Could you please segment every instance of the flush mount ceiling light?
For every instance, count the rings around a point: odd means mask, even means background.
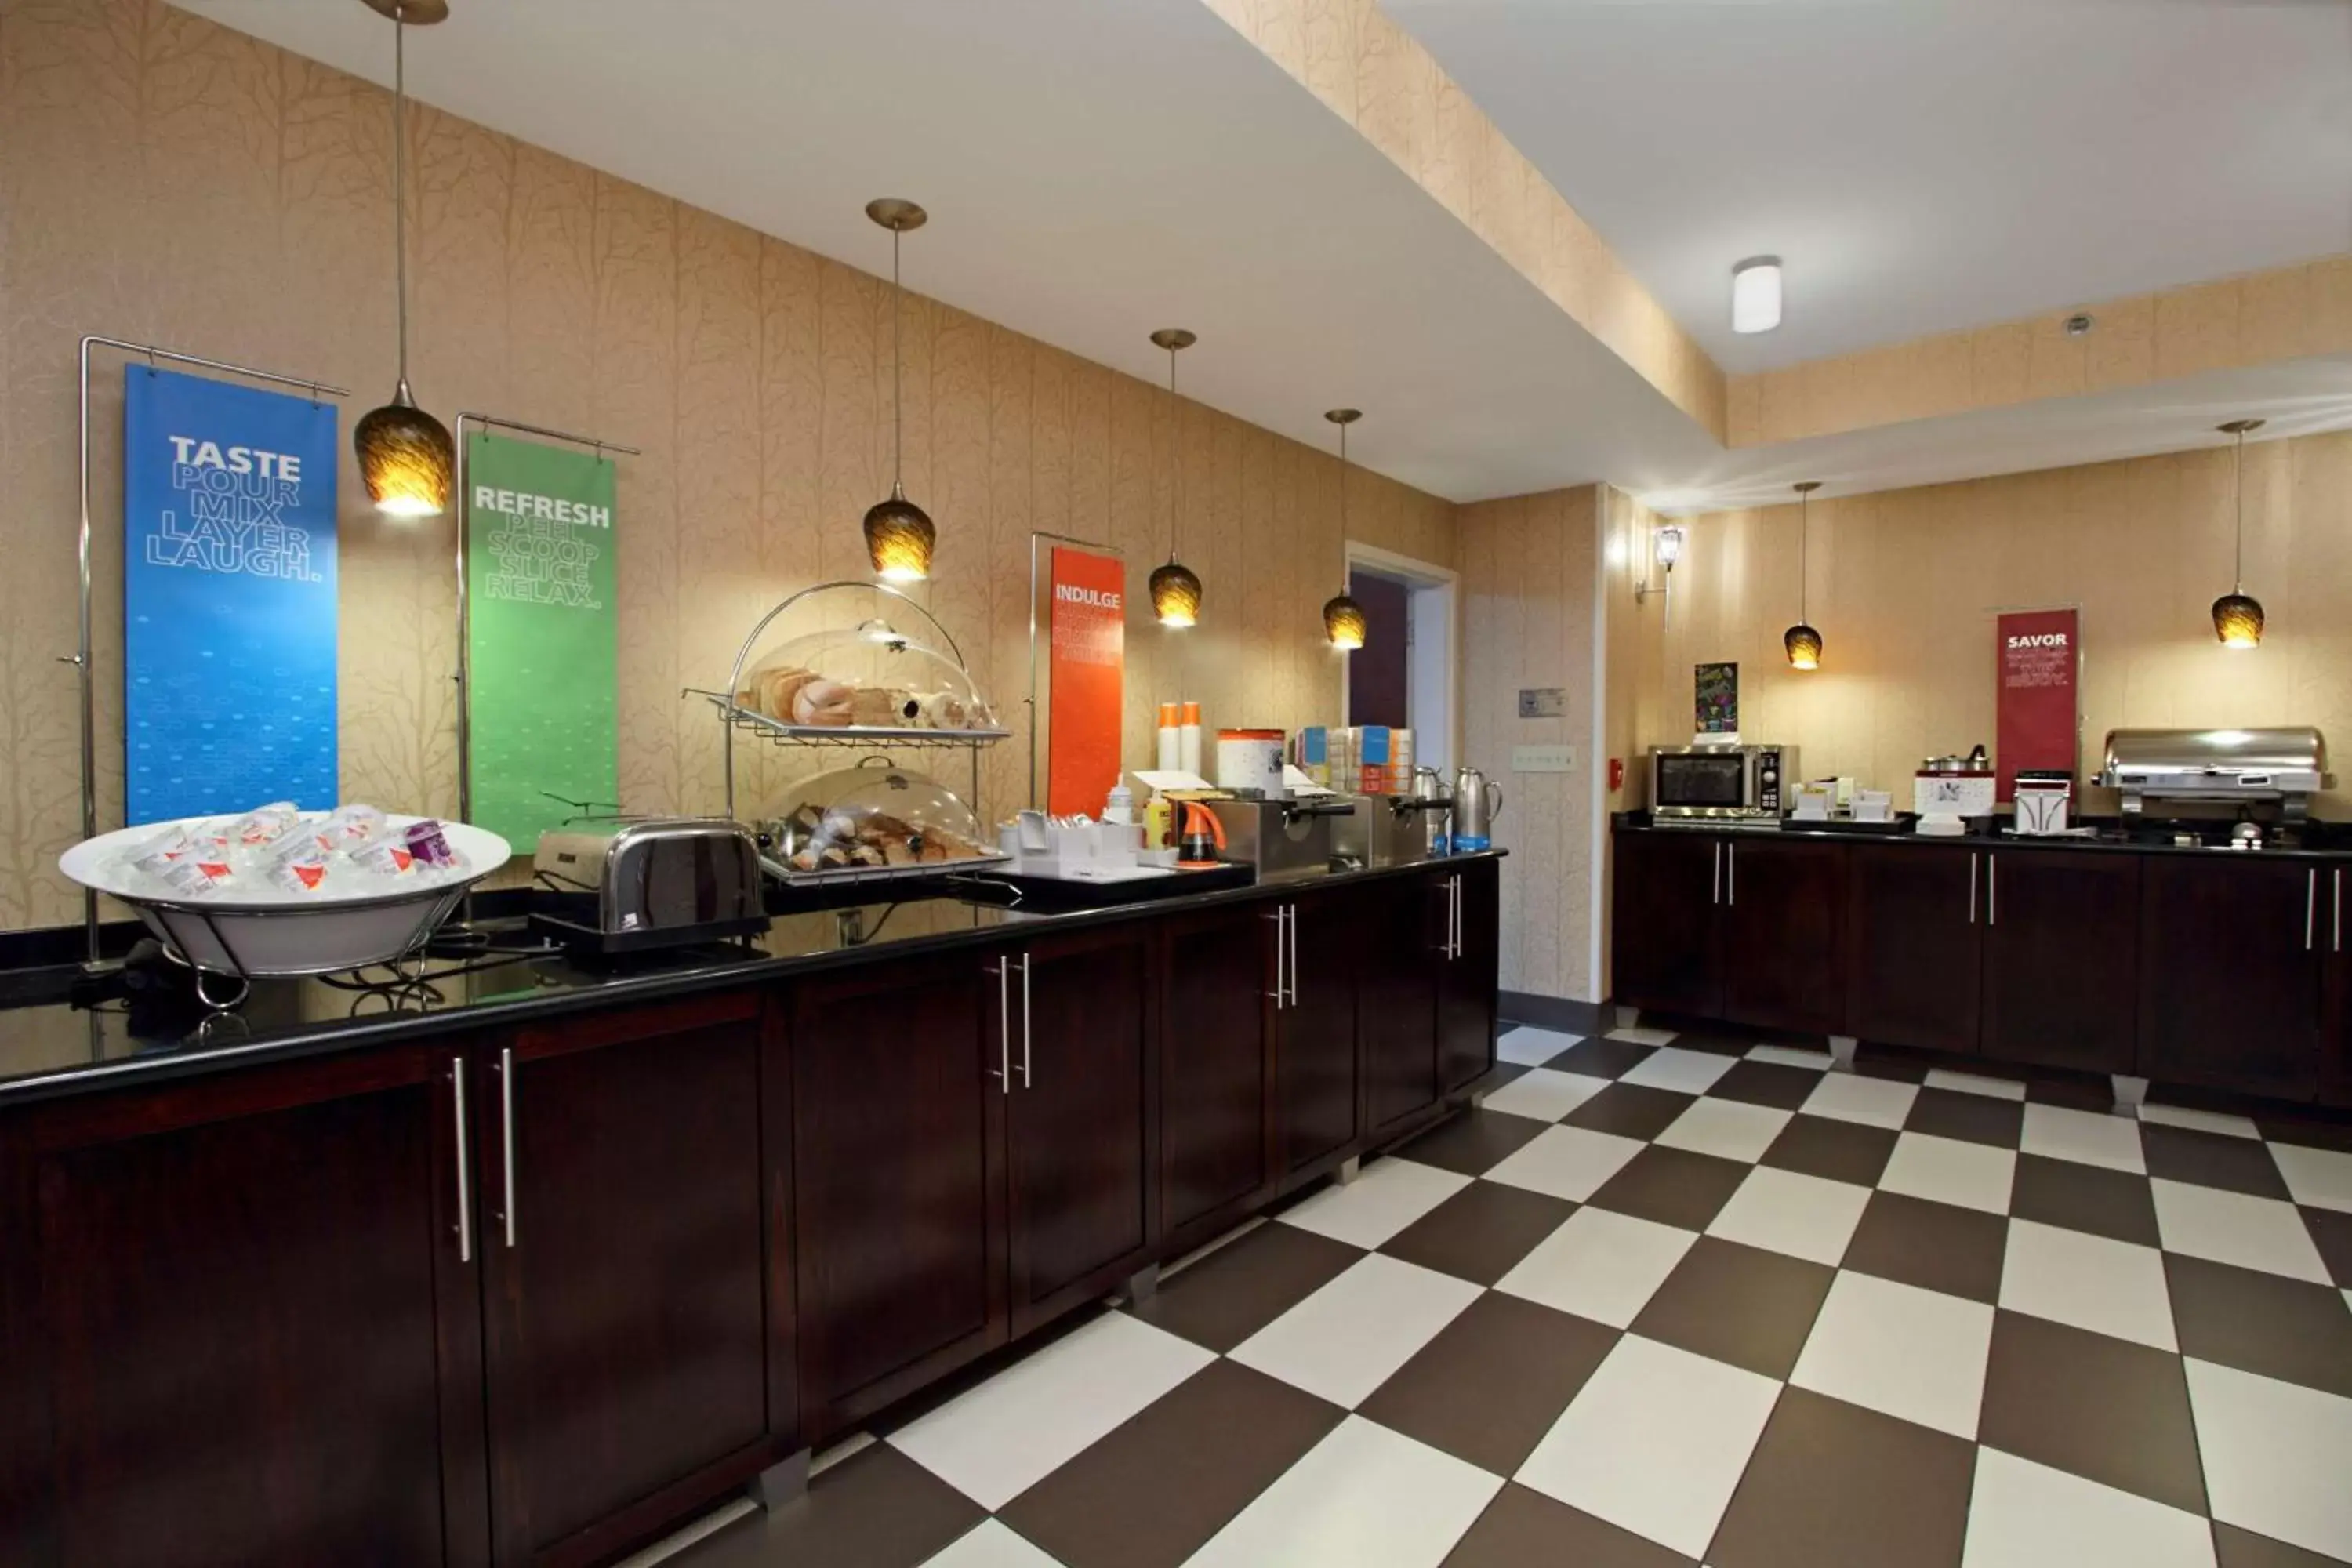
[[[925,511],[906,498],[903,487],[903,364],[902,343],[903,296],[900,277],[900,238],[927,221],[927,212],[914,202],[884,197],[869,203],[865,210],[871,220],[892,233],[894,479],[890,496],[865,513],[863,531],[873,569],[887,583],[907,583],[925,580],[929,575],[937,530]]]
[[[1342,547],[1342,590],[1323,605],[1322,618],[1329,646],[1343,651],[1363,648],[1368,636],[1368,618],[1362,606],[1348,593],[1346,550],[1347,524],[1347,427],[1362,417],[1360,410],[1346,408],[1328,410],[1324,416],[1339,427],[1339,504]]]
[[[1160,626],[1182,629],[1196,625],[1202,596],[1201,578],[1180,563],[1176,548],[1181,518],[1181,405],[1176,394],[1176,353],[1197,342],[1195,334],[1184,329],[1161,329],[1151,333],[1150,341],[1169,353],[1171,493],[1171,552],[1167,563],[1151,573],[1149,582],[1151,603]]]
[[[397,380],[393,400],[362,416],[353,428],[354,449],[362,480],[376,510],[392,518],[416,519],[441,514],[448,506],[455,468],[455,443],[448,429],[415,402],[407,378],[404,216],[404,27],[434,25],[446,18],[446,0],[362,0],[365,5],[395,23],[395,89],[393,103],[393,178],[394,215],[397,342]]]
[[[1822,486],[1820,481],[1800,481],[1792,487],[1801,498],[1801,612],[1799,621],[1784,632],[1784,648],[1790,667],[1802,671],[1818,669],[1824,649],[1822,635],[1808,623],[1806,616],[1809,521],[1809,497]]]
[[[2262,419],[2240,419],[2222,424],[2217,429],[2234,437],[2233,466],[2233,488],[2235,494],[2235,535],[2232,592],[2215,599],[2210,610],[2215,633],[2223,647],[2242,650],[2258,647],[2265,626],[2264,610],[2258,600],[2242,593],[2242,547],[2243,521],[2242,451],[2245,435],[2265,424]]]
[[[1732,327],[1735,333],[1750,334],[1769,331],[1780,326],[1782,313],[1782,265],[1777,256],[1758,256],[1738,262],[1732,270]]]

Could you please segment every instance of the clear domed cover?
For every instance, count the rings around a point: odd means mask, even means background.
[[[940,731],[990,731],[996,727],[995,716],[959,662],[875,616],[853,625],[810,632],[792,638],[764,655],[740,679],[732,699],[738,707],[783,724],[814,728],[901,729]]]
[[[845,874],[947,869],[958,863],[999,858],[970,806],[949,788],[924,774],[894,765],[887,758],[872,757],[853,766],[815,774],[785,792],[792,804],[785,813],[761,825],[771,855],[795,876],[814,877]]]

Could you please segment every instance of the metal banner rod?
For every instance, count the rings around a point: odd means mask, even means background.
[[[79,676],[81,833],[84,840],[97,836],[97,783],[96,779],[90,491],[91,414],[89,376],[94,349],[104,348],[146,358],[152,370],[159,361],[187,365],[270,384],[309,389],[315,404],[320,395],[347,397],[350,390],[315,378],[289,375],[138,342],[87,333],[79,340],[79,634],[76,652],[58,660],[77,667]],[[84,889],[85,964],[95,967],[101,960],[97,892]]]
[[[465,437],[467,426],[515,432],[591,448],[600,455],[607,452],[635,456],[643,454],[635,447],[473,411],[460,411],[453,423],[457,450],[456,487],[457,500],[454,553],[457,597],[457,819],[471,822],[470,752],[471,749],[468,561],[467,548],[467,510],[469,502],[468,458]],[[471,894],[468,890],[466,917],[471,918]]]

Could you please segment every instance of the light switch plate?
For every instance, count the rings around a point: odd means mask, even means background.
[[[1569,745],[1516,745],[1511,752],[1511,768],[1514,773],[1565,773],[1572,771],[1575,765],[1575,749]]]

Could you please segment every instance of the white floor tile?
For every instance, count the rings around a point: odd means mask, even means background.
[[[2023,1152],[2140,1173],[2146,1169],[2137,1121],[2124,1117],[2030,1103],[2024,1111],[2021,1148]]]
[[[1833,1282],[1790,1379],[1790,1384],[1965,1438],[1975,1437],[1995,1311],[1987,1304],[1857,1273],[1841,1272]]]
[[[1675,1037],[1676,1031],[1660,1028],[1634,1026],[1612,1029],[1608,1034],[1608,1038],[1653,1047],[1664,1047]]]
[[[939,1553],[927,1560],[924,1568],[1063,1568],[1059,1562],[998,1521],[989,1518]]]
[[[1706,1234],[1832,1266],[1841,1260],[1871,1194],[1867,1188],[1760,1165],[1751,1172],[1709,1226]]]
[[[2193,1359],[2184,1363],[2212,1515],[2219,1520],[2330,1556],[2352,1560],[2352,1400]]]
[[[1486,1179],[1582,1203],[1646,1145],[1638,1141],[1566,1126],[1550,1127],[1487,1171]]]
[[[1235,1348],[1230,1358],[1347,1408],[1360,1404],[1483,1292],[1475,1284],[1379,1254],[1364,1258]]]
[[[2158,1179],[2150,1182],[2162,1244],[2167,1250],[2326,1285],[2333,1283],[2294,1204],[2190,1184]]]
[[[1917,1086],[1843,1073],[1828,1073],[1801,1108],[1805,1113],[1890,1129],[1901,1129],[1917,1095]]]
[[[2157,1249],[2018,1218],[2009,1225],[1999,1303],[2003,1308],[2170,1352],[2178,1348],[2161,1254]]]
[[[1497,1040],[1496,1052],[1499,1060],[1528,1066],[1539,1066],[1581,1041],[1584,1037],[1528,1026],[1517,1026],[1504,1032]]]
[[[1378,1247],[1469,1184],[1470,1177],[1404,1158],[1390,1156],[1364,1164],[1357,1180],[1348,1184],[1328,1186],[1278,1215],[1278,1221],[1370,1250]]]
[[[1620,1077],[1621,1082],[1696,1095],[1702,1094],[1736,1064],[1737,1058],[1665,1046]]]
[[[1370,1421],[1350,1415],[1264,1491],[1187,1561],[1191,1568],[1436,1568],[1502,1486],[1502,1479]]]
[[[1832,1066],[1833,1058],[1825,1051],[1818,1051],[1772,1045],[1759,1045],[1749,1049],[1746,1054],[1746,1059],[1760,1062],[1827,1071]]]
[[[896,1431],[886,1440],[987,1510],[994,1510],[1215,1359],[1210,1352],[1124,1313],[1106,1314]]]
[[[1906,1131],[1900,1137],[1878,1184],[1883,1190],[2000,1215],[2008,1212],[2017,1157],[2011,1150]]]
[[[1499,1280],[1496,1289],[1620,1329],[1630,1325],[1698,1238],[1696,1233],[1601,1209],[1581,1207]]]
[[[1484,1109],[1548,1122],[1556,1122],[1610,1085],[1605,1079],[1536,1067],[1487,1096]]]
[[[2154,1103],[2143,1103],[2138,1113],[2140,1121],[2251,1140],[2260,1139],[2260,1131],[2250,1118],[2195,1109]]]
[[[2210,1525],[2197,1515],[1989,1447],[1978,1451],[1962,1568],[2212,1568],[2215,1559]]]
[[[2341,1212],[2352,1212],[2352,1154],[2274,1142],[2268,1144],[2273,1157],[2292,1195],[2298,1204]]]
[[[1520,1468],[1515,1479],[1536,1490],[1696,1559],[1705,1552],[1772,1410],[1780,1387],[1772,1379],[1633,1335],[1621,1340]]]
[[[1732,1100],[1708,1098],[1698,1100],[1654,1141],[1658,1144],[1751,1163],[1760,1159],[1792,1117],[1791,1111]]]
[[[2026,1084],[2018,1081],[1976,1074],[1937,1068],[1929,1071],[1926,1079],[1926,1087],[2017,1101],[2024,1100],[2027,1091]]]

